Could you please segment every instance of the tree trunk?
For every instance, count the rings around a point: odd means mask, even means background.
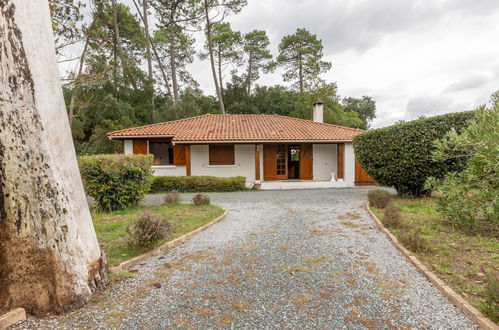
[[[176,104],[179,100],[179,90],[177,80],[177,73],[175,57],[175,37],[173,31],[170,31],[170,43],[169,47],[170,63],[171,74],[172,86],[174,98],[174,103]]]
[[[48,312],[61,312],[80,305],[89,300],[93,292],[103,287],[106,281],[106,262],[100,250],[91,219],[77,164],[60,84],[47,0],[14,0],[2,0],[0,4],[0,64],[0,175],[0,308],[23,307],[29,312],[39,315]]]
[[[73,90],[68,111],[68,117],[70,128],[71,132],[72,131],[72,127],[74,114],[74,109],[76,102],[77,93],[79,81],[78,81],[81,75],[82,75],[85,58],[89,43],[89,37],[87,36],[85,41],[84,48],[80,57],[79,66],[77,74],[75,78]]]
[[[150,97],[151,106],[150,119],[150,123],[154,123],[155,120],[154,115],[154,90],[153,77],[152,66],[151,49],[149,32],[148,27],[148,15],[147,11],[148,7],[148,0],[143,0],[143,19],[145,36],[146,46],[146,52],[148,68],[148,86],[151,94]]]
[[[251,83],[252,65],[252,56],[250,52],[248,60],[247,80],[247,94],[250,95],[251,89]]]
[[[204,0],[204,6],[206,21],[206,32],[208,44],[208,49],[210,60],[211,68],[219,103],[219,108],[222,114],[225,114],[225,109],[222,97],[220,86],[219,86],[215,67],[213,51],[213,46],[211,38],[211,24],[209,14],[209,9],[208,0]]]
[[[222,71],[222,67],[221,50],[219,46],[218,53],[218,69],[219,83],[221,95],[223,95],[223,88]]]
[[[303,93],[303,69],[302,58],[300,54],[299,57],[299,87],[300,93]]]

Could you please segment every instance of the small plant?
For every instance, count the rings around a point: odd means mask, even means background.
[[[430,251],[429,245],[426,239],[421,235],[421,231],[418,229],[413,229],[406,231],[401,231],[400,234],[399,239],[402,244],[409,249],[415,252],[426,252]]]
[[[170,232],[172,227],[170,222],[161,218],[149,211],[144,211],[139,217],[133,226],[128,228],[128,232],[130,236],[130,240],[129,243],[133,246],[140,248],[148,248],[167,236]]]
[[[401,228],[403,224],[402,221],[402,217],[399,208],[391,204],[385,208],[384,213],[383,223],[388,227],[391,228]]]
[[[210,199],[208,195],[200,193],[199,193],[195,195],[192,200],[195,205],[209,205],[210,203]]]
[[[181,196],[179,192],[175,190],[173,190],[165,194],[164,201],[165,204],[177,204],[181,203]]]
[[[390,203],[392,199],[392,195],[387,191],[382,189],[373,189],[368,191],[367,195],[368,199],[370,205],[377,208],[384,208]]]
[[[482,273],[485,274],[485,286],[484,290],[488,313],[491,318],[495,321],[499,321],[499,278],[485,270],[485,266],[484,268],[483,264],[480,268]]]

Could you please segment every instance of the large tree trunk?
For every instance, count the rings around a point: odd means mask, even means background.
[[[170,64],[171,74],[172,86],[174,98],[174,103],[177,103],[179,100],[179,91],[177,79],[176,57],[175,50],[175,37],[173,31],[170,31],[170,43],[169,48]]]
[[[206,34],[208,45],[208,49],[210,60],[211,67],[219,104],[219,108],[222,114],[225,114],[225,109],[222,97],[221,89],[218,82],[216,71],[214,58],[213,51],[213,46],[211,36],[212,32],[211,31],[211,24],[209,14],[209,7],[208,0],[204,0],[204,6],[206,22]]]
[[[150,98],[151,107],[150,118],[150,123],[154,123],[155,120],[154,115],[154,88],[152,68],[151,45],[149,32],[148,25],[148,0],[143,0],[143,19],[145,36],[146,46],[146,52],[148,68],[148,85],[150,93],[151,93]]]
[[[42,314],[46,312],[61,312],[82,304],[90,298],[93,292],[103,287],[106,280],[106,264],[99,248],[79,173],[59,79],[47,0],[16,0],[14,5],[12,0],[2,0],[0,4],[0,81],[0,229],[0,308],[23,307],[33,314]]]

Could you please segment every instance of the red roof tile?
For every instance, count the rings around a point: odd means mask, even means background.
[[[363,130],[323,123],[319,123],[307,120],[278,115],[236,114],[232,115],[214,114],[207,114],[199,116],[178,120],[125,129],[107,133],[111,138],[120,139],[131,137],[149,137],[172,136],[174,141],[178,142],[227,141],[351,141],[354,136],[363,132]]]

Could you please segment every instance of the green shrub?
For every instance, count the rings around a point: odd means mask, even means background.
[[[123,209],[136,205],[150,188],[152,175],[151,166],[153,157],[150,155],[126,155],[114,154],[112,155],[96,155],[79,157],[78,161],[86,193],[95,199],[98,207],[102,210],[109,211]]]
[[[421,235],[421,231],[418,229],[410,229],[412,230],[401,231],[398,238],[399,240],[405,247],[414,252],[426,252],[430,251],[429,245],[426,239]]]
[[[401,213],[399,208],[391,204],[385,208],[384,213],[383,222],[387,227],[392,228],[401,228],[403,225]]]
[[[368,191],[367,195],[370,206],[372,206],[378,208],[384,208],[390,203],[392,199],[392,195],[387,191],[382,189],[373,189]]]
[[[159,176],[153,178],[153,182],[150,190],[155,193],[175,190],[181,192],[221,192],[240,191],[245,189],[245,183],[246,179],[243,177],[235,177],[225,178],[206,176]]]
[[[181,196],[179,192],[175,190],[173,190],[165,194],[164,201],[165,204],[179,204],[181,201]]]
[[[460,134],[453,129],[442,139],[435,141],[435,150],[433,154],[435,161],[444,161],[450,159],[467,159],[466,167],[463,171],[447,173],[444,179],[428,178],[426,187],[433,189],[438,193],[438,211],[442,213],[448,221],[458,225],[462,228],[470,230],[480,230],[483,234],[492,235],[498,237],[499,217],[499,103],[492,108],[488,109],[484,107],[480,108],[476,120],[470,122],[468,126]]]
[[[494,270],[487,270],[482,265],[480,268],[482,273],[485,275],[485,294],[487,305],[487,313],[490,318],[497,323],[499,320],[499,279],[496,274],[494,277]]]
[[[453,128],[460,130],[467,126],[468,120],[473,119],[477,114],[473,111],[454,113],[428,118],[424,118],[397,124],[387,127],[367,131],[354,137],[353,142],[356,157],[363,169],[379,183],[385,186],[394,187],[400,195],[422,196],[430,192],[423,187],[426,179],[431,176],[441,178],[449,171],[462,171],[466,162],[464,158],[436,161],[432,160],[432,153],[435,149],[433,141],[442,137]]]
[[[129,243],[130,245],[141,249],[150,247],[165,237],[170,233],[172,226],[170,222],[159,217],[150,211],[144,211],[137,220],[134,225],[128,228],[129,238]]]
[[[199,193],[195,195],[192,200],[195,205],[209,205],[210,203],[210,199],[208,195],[200,193]]]

